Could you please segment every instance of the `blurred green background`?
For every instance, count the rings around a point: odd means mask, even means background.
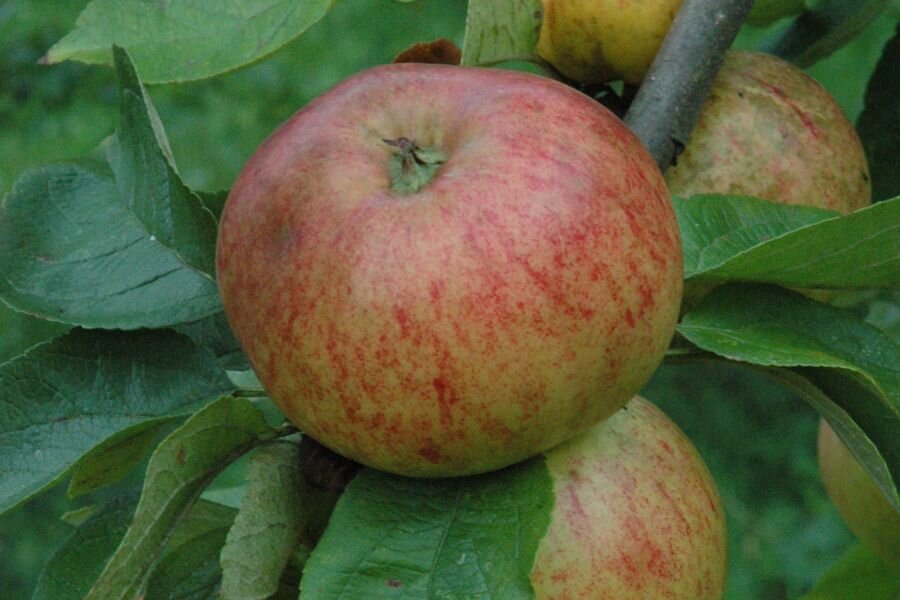
[[[796,397],[762,377],[731,366],[664,366],[644,392],[674,418],[694,441],[714,475],[726,504],[730,541],[729,599],[783,599],[801,596],[853,541],[822,489],[815,456],[817,414]],[[408,4],[385,0],[341,1],[327,18],[268,60],[227,75],[196,83],[150,88],[182,174],[192,187],[211,190],[228,188],[245,160],[264,137],[298,108],[347,75],[372,65],[386,62],[413,42],[447,37],[462,43],[465,13],[465,0],[421,0]],[[43,53],[72,27],[86,0],[5,0],[0,9],[0,195],[10,190],[19,174],[29,167],[88,154],[115,128],[117,94],[112,70],[71,63],[50,67],[36,65]],[[62,486],[0,518],[0,589],[7,600],[29,597],[43,562],[71,529],[58,518],[69,507]],[[852,120],[861,112],[866,81],[899,16],[896,5],[851,44],[810,70],[836,97]],[[60,328],[17,315],[0,305],[0,363]],[[783,22],[766,29],[745,28],[735,45],[750,50],[784,26]]]

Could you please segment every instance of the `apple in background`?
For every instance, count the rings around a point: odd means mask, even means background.
[[[518,462],[562,442],[615,412],[642,387],[661,361],[673,333],[682,291],[682,259],[678,228],[662,176],[645,149],[621,121],[590,98],[556,81],[524,73],[443,65],[397,64],[373,68],[351,77],[297,113],[265,141],[243,169],[230,194],[221,219],[217,251],[218,280],[226,314],[265,389],[289,419],[319,442],[350,459],[387,471],[410,476],[451,476],[484,472]]]
[[[680,196],[713,193],[755,196],[773,201],[812,206],[848,213],[871,204],[871,189],[866,158],[857,132],[829,93],[800,69],[778,58],[760,53],[732,52],[727,55],[684,152],[677,159],[677,164],[666,171],[665,177],[671,193]]]
[[[541,0],[543,16],[536,53],[568,78],[584,83],[598,83],[621,79],[630,84],[638,84],[643,80],[683,0]]]
[[[889,564],[900,566],[900,515],[891,505],[876,484],[857,461],[826,421],[821,419],[818,440],[818,456],[823,483],[830,498],[853,533],[868,547]]]
[[[611,418],[546,453],[547,464],[554,482],[555,502],[548,531],[538,548],[531,576],[537,599],[585,598],[618,600],[636,598],[701,600],[721,598],[724,593],[727,565],[727,550],[725,516],[716,486],[701,457],[680,429],[658,408],[637,396]]]

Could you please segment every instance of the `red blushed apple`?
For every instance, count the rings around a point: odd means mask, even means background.
[[[723,597],[727,568],[727,546],[725,516],[716,486],[701,457],[680,429],[661,410],[637,396],[611,418],[546,453],[546,461],[552,478],[556,498],[547,534],[540,543],[531,576],[536,598],[551,600],[573,599],[612,600],[632,599],[711,600]]]
[[[678,157],[676,165],[666,171],[666,180],[673,195],[687,196],[708,193],[747,195],[782,203],[806,205],[848,213],[868,205],[871,200],[871,189],[866,158],[859,137],[837,103],[824,88],[798,68],[778,58],[761,53],[732,52],[727,55],[684,152]]]
[[[682,260],[678,229],[662,176],[643,146],[617,118],[585,95],[552,80],[515,72],[440,65],[399,64],[374,68],[351,77],[294,115],[259,148],[235,182],[222,216],[217,249],[218,279],[226,314],[263,385],[281,410],[306,433],[344,456],[386,471],[415,476],[450,476],[484,472],[517,462],[562,442],[615,412],[644,384],[660,362],[673,333],[682,291]]]

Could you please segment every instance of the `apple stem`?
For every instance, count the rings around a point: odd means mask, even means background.
[[[424,148],[417,145],[415,141],[405,137],[394,139],[382,139],[385,143],[397,149],[391,158],[390,167],[391,189],[401,194],[411,194],[417,192],[431,182],[439,169],[446,161],[446,156],[439,150],[432,148]]]

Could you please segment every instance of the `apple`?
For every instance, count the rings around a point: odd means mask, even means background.
[[[595,427],[546,453],[546,460],[554,484],[555,502],[548,531],[538,547],[531,578],[537,599],[589,598],[594,599],[659,598],[694,600],[717,599],[723,597],[727,567],[726,527],[723,508],[714,481],[692,443],[664,413],[647,401],[636,396],[626,407]]]
[[[862,144],[853,126],[827,91],[800,69],[778,58],[761,53],[730,52],[726,57],[684,152],[677,159],[677,164],[666,171],[665,177],[671,193],[682,196],[706,193],[716,193],[755,196],[777,202],[813,206],[848,213],[868,205],[872,199],[868,167]]]
[[[818,457],[823,482],[828,495],[851,530],[859,540],[889,564],[900,565],[900,514],[891,505],[879,488],[824,419],[820,423],[818,439]]]
[[[538,55],[568,78],[585,83],[600,83],[620,79],[630,84],[638,84],[643,80],[683,0],[541,0],[543,10],[538,42],[535,49]]]
[[[217,249],[218,281],[226,315],[265,389],[287,417],[303,431],[339,454],[375,468],[410,476],[452,476],[484,472],[518,462],[562,442],[615,412],[643,386],[660,362],[672,336],[681,298],[683,266],[678,228],[661,173],[636,137],[611,113],[590,98],[556,81],[525,73],[444,65],[396,64],[373,68],[351,77],[298,112],[263,143],[241,172],[222,212]]]

